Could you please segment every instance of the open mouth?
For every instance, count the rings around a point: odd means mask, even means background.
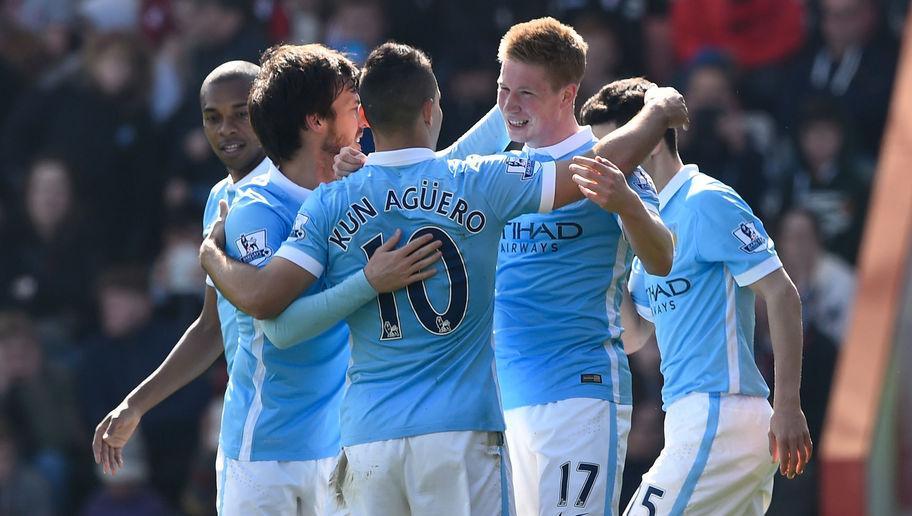
[[[233,142],[229,143],[224,143],[220,145],[220,148],[223,153],[228,155],[235,154],[241,151],[246,145],[242,142]]]
[[[529,123],[529,120],[508,120],[508,123],[511,127],[516,128],[521,128],[525,126]]]

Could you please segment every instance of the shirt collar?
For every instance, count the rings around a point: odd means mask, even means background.
[[[274,184],[293,197],[303,200],[313,191],[295,183],[282,173],[278,168],[273,165],[268,169],[268,182]]]
[[[660,209],[664,208],[677,191],[690,179],[697,175],[699,172],[698,166],[694,164],[686,164],[678,171],[658,194],[659,199]]]
[[[231,177],[229,174],[229,189],[236,189],[245,186],[251,182],[254,178],[270,171],[271,168],[274,168],[273,162],[266,156],[259,164],[237,183],[231,182]]]
[[[556,160],[568,154],[584,145],[586,143],[590,143],[595,139],[590,126],[581,126],[577,132],[564,140],[551,146],[536,148],[525,145],[523,150],[536,154],[545,154]]]
[[[408,148],[389,151],[384,151],[374,152],[368,155],[365,165],[394,166],[404,166],[436,158],[435,152],[428,148],[422,147],[417,148]]]

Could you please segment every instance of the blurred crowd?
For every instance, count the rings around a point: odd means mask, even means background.
[[[589,44],[588,68],[577,105],[613,79],[639,74],[679,88],[686,96],[693,123],[678,144],[684,159],[734,187],[763,219],[804,302],[805,344],[803,403],[818,450],[832,374],[854,299],[856,261],[881,138],[884,130],[907,3],[903,0],[259,0],[0,0],[0,207],[0,239],[10,245],[0,255],[0,515],[209,514],[214,506],[214,461],[221,397],[227,379],[223,363],[145,416],[141,435],[125,450],[127,467],[115,477],[103,476],[92,461],[90,443],[95,424],[159,363],[200,308],[204,278],[197,262],[202,206],[211,185],[227,175],[203,136],[197,92],[204,76],[218,64],[235,58],[257,62],[262,51],[276,42],[322,42],[362,60],[373,46],[391,38],[429,51],[441,84],[444,122],[440,146],[450,143],[495,102],[498,39],[512,23],[550,14],[575,26]],[[631,356],[635,380],[635,409],[625,474],[625,501],[663,445],[658,353],[653,345]],[[793,482],[778,482],[771,514],[816,514],[816,480],[813,462],[809,474]],[[772,352],[762,305],[758,307],[756,356],[772,385]]]

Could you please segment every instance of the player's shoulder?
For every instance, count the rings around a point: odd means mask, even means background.
[[[706,174],[697,173],[690,181],[686,188],[686,202],[692,209],[707,210],[718,210],[735,207],[740,209],[747,208],[746,203],[735,190],[728,185]]]

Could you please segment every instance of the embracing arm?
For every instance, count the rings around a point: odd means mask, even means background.
[[[653,323],[643,317],[638,313],[634,303],[629,293],[625,290],[623,296],[621,305],[622,325],[624,330],[622,336],[625,354],[629,355],[636,352],[644,346],[654,334],[655,330]]]
[[[773,405],[774,412],[770,427],[771,452],[780,462],[780,472],[790,478],[797,474],[801,474],[812,453],[812,444],[800,401],[800,386],[803,342],[800,298],[794,285],[782,267],[750,285],[751,289],[766,302],[774,357],[774,379],[775,393]]]
[[[96,463],[101,463],[107,471],[113,473],[123,463],[119,451],[131,437],[144,414],[206,371],[223,352],[223,346],[215,290],[207,286],[203,307],[199,316],[188,328],[161,365],[144,380],[115,408],[97,425],[93,441],[93,451]]]

